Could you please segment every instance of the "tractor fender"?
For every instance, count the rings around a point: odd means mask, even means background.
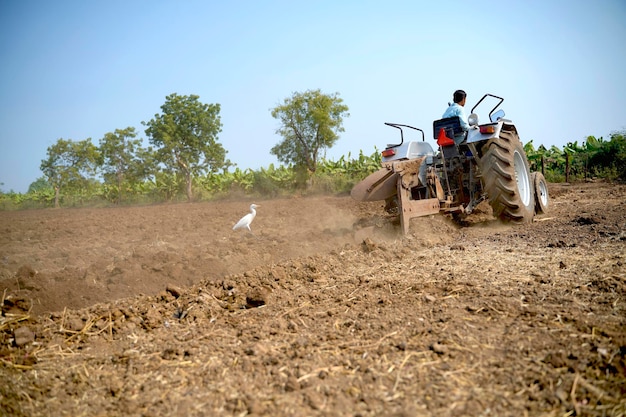
[[[502,130],[511,131],[517,133],[517,130],[510,120],[502,119],[496,123],[488,124],[496,127],[494,133],[481,133],[479,129],[469,129],[466,142],[469,144],[488,140],[495,138],[499,138]]]

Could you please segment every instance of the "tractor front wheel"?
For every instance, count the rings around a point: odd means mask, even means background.
[[[535,210],[537,214],[543,214],[548,211],[549,203],[549,196],[547,183],[542,173],[540,172],[533,172],[531,175],[531,179],[533,183],[535,191],[535,201],[536,205]]]

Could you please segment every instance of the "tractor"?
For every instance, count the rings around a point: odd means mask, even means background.
[[[355,185],[351,191],[352,198],[358,201],[384,201],[386,213],[399,216],[403,233],[408,234],[410,219],[431,214],[448,214],[458,221],[471,214],[482,201],[487,200],[492,208],[494,216],[506,222],[521,223],[531,222],[535,215],[546,212],[549,204],[548,186],[541,172],[530,172],[530,166],[516,127],[512,121],[504,118],[505,112],[499,108],[504,99],[492,94],[485,94],[472,109],[468,121],[470,129],[464,133],[458,116],[433,121],[433,138],[437,144],[437,152],[425,139],[424,130],[409,125],[393,123],[384,124],[400,131],[400,143],[387,145],[382,152],[382,168]],[[490,109],[489,102],[496,105],[488,112],[488,121],[482,124],[476,108]],[[405,140],[405,130],[414,132],[420,140]]]

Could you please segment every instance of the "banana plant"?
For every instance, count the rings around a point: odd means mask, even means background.
[[[254,174],[253,170],[249,169],[242,170],[237,167],[232,174],[233,174],[233,185],[238,185],[242,189],[247,191],[253,188],[254,182]]]

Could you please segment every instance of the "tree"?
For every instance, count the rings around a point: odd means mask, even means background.
[[[156,149],[156,159],[172,172],[182,175],[185,181],[187,200],[192,201],[192,177],[200,175],[207,172],[214,173],[229,166],[231,162],[225,159],[227,152],[217,140],[222,127],[219,114],[220,110],[220,104],[204,104],[200,102],[198,95],[180,96],[174,93],[166,97],[166,102],[161,106],[162,114],[155,114],[153,119],[148,122],[141,122],[148,128],[144,131]]]
[[[590,156],[589,163],[595,174],[601,174],[605,176],[613,171],[615,177],[623,180],[626,179],[626,131],[612,133],[609,141],[606,141],[601,138],[596,139],[592,136],[589,137],[588,144],[591,138],[595,139],[592,144],[594,152]]]
[[[55,191],[44,176],[38,178],[33,182],[29,186],[27,193],[27,197],[28,199],[46,206],[50,203],[54,202],[55,198]]]
[[[126,185],[132,186],[138,184],[149,176],[152,170],[152,165],[151,148],[147,149],[142,148],[140,139],[135,139],[136,135],[134,127],[129,127],[125,129],[117,129],[113,132],[106,133],[104,137],[100,140],[100,149],[102,160],[103,177],[105,184],[110,184],[115,191],[115,199],[118,203],[122,201],[123,191]]]
[[[34,193],[39,192],[43,190],[46,190],[51,189],[50,183],[47,181],[45,177],[40,177],[30,184],[27,193]]]
[[[95,174],[99,158],[98,148],[88,139],[81,141],[58,139],[56,143],[47,149],[47,159],[43,160],[40,167],[50,185],[54,188],[55,196],[54,203],[55,207],[59,207],[59,197],[61,189],[67,187],[84,188],[89,185],[89,179]]]
[[[305,168],[312,173],[316,171],[319,153],[323,149],[332,147],[339,138],[338,133],[343,132],[343,117],[349,117],[348,106],[344,105],[337,92],[331,95],[324,94],[318,89],[301,93],[295,92],[280,105],[271,110],[272,117],[281,121],[282,126],[275,131],[282,136],[283,140],[272,148],[270,153],[276,156],[279,161],[288,164],[293,163],[296,169],[301,169]]]

